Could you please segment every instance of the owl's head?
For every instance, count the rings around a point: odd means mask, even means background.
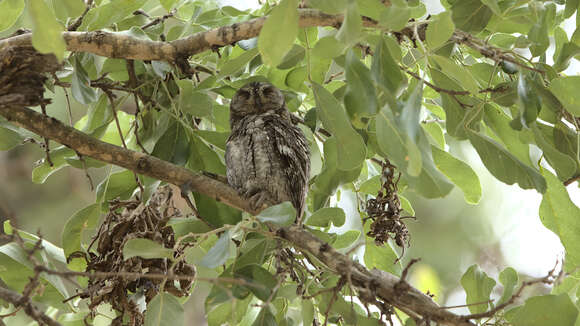
[[[277,111],[282,109],[285,110],[285,101],[282,92],[274,86],[266,82],[251,82],[240,88],[233,97],[230,106],[230,113],[241,117],[247,115],[264,113],[271,110]]]

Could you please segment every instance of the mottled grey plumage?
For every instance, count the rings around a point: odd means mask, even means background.
[[[308,184],[310,166],[308,142],[300,129],[293,124],[289,113],[286,107],[283,95],[280,90],[268,83],[260,82],[253,82],[242,87],[233,97],[230,106],[230,116],[231,134],[227,141],[225,154],[228,183],[242,195],[248,198],[252,207],[257,210],[265,205],[277,204],[289,200],[297,210],[298,218],[302,215]]]

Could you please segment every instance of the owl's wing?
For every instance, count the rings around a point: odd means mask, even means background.
[[[280,157],[281,168],[287,179],[288,192],[297,211],[298,217],[302,214],[304,206],[305,197],[308,187],[308,183],[310,171],[310,159],[308,142],[300,129],[289,122],[280,118],[268,125],[275,142],[275,145]]]

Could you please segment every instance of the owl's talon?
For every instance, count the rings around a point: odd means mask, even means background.
[[[250,207],[254,210],[260,210],[266,208],[272,202],[268,193],[263,191],[260,191],[248,197],[250,205]]]

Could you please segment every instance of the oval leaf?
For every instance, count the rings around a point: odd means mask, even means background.
[[[163,258],[173,258],[173,250],[165,247],[161,244],[152,240],[143,238],[135,238],[127,241],[123,248],[123,256],[125,260],[134,257],[138,256],[146,259]]]
[[[320,209],[310,216],[306,222],[307,225],[315,226],[320,227],[326,227],[331,226],[331,221],[333,225],[338,227],[343,225],[346,217],[344,212],[341,208],[337,207],[326,207],[321,209]]]
[[[276,66],[281,63],[284,56],[291,48],[298,33],[298,14],[297,10],[298,0],[282,0],[273,10],[266,20],[263,26],[258,39],[258,48],[264,62],[271,66]]]

